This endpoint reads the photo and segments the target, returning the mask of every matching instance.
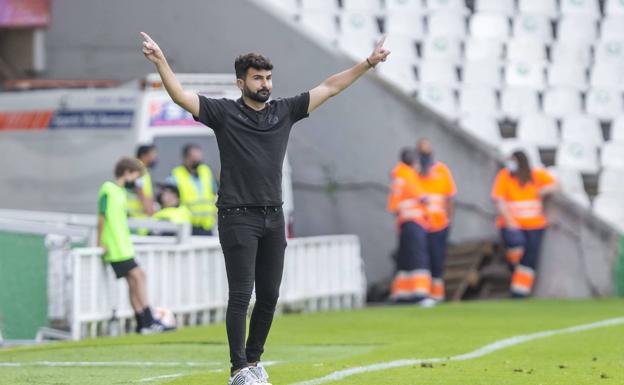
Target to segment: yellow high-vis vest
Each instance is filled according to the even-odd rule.
[[[129,217],[138,218],[143,218],[147,216],[142,203],[135,191],[128,191],[127,196],[127,208]],[[153,199],[153,189],[151,177],[149,173],[146,168],[144,175],[142,177],[142,181],[143,183],[141,189],[144,197],[151,199]]]
[[[172,174],[175,178],[177,182],[180,195],[180,204],[185,206],[190,210],[192,218],[191,222],[194,227],[200,227],[206,230],[211,230],[214,226],[216,222],[216,196],[213,190],[213,176],[212,172],[208,166],[203,164],[198,167],[197,172],[202,187],[201,196],[192,178],[193,177],[184,166],[179,166],[172,170]]]

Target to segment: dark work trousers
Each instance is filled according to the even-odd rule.
[[[192,229],[192,235],[197,236],[211,236],[213,235],[213,231],[211,230],[207,230],[202,227],[197,227],[193,226]]]
[[[447,227],[444,229],[439,231],[427,233],[427,246],[430,259],[432,278],[436,279],[444,277],[443,276],[445,260],[447,255],[447,241],[449,232],[449,228]]]
[[[426,232],[422,226],[414,222],[408,221],[400,225],[400,230],[399,249],[397,261],[397,270],[401,271],[426,270],[430,270],[430,267],[426,244]]]
[[[523,298],[529,295],[533,287],[533,281],[539,258],[539,254],[545,229],[524,230],[501,228],[501,235],[505,248],[512,248],[521,247],[524,249],[524,253],[518,265],[513,266],[514,272],[512,279],[512,297],[519,298]],[[519,274],[530,274],[532,282],[522,284],[526,287],[521,287],[520,290],[514,288],[514,278]]]
[[[284,215],[281,207],[271,206],[267,207],[247,207],[219,209],[219,220],[218,225],[220,242],[224,253],[229,289],[229,296],[226,317],[226,326],[230,351],[232,371],[246,367],[250,363],[259,361],[271,326],[279,293],[282,276],[286,243]],[[247,312],[255,281],[256,301],[251,317],[249,335],[245,344]]]

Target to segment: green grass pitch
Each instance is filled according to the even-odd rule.
[[[581,325],[624,316],[624,300],[575,301],[535,300],[447,304],[431,309],[421,309],[414,306],[374,307],[356,311],[281,316],[276,318],[263,360],[274,362],[269,371],[273,385],[288,385],[321,377],[340,370],[403,359],[439,357],[445,358],[470,352],[498,340],[514,336]],[[0,384],[74,385],[147,384],[210,385],[227,383],[228,356],[224,324],[205,327],[188,328],[172,333],[153,336],[132,336],[86,340],[75,343],[59,343],[27,348],[0,349]],[[327,384],[354,385],[370,384],[375,385],[559,385],[624,385],[624,323],[575,333],[551,336],[511,346],[481,357],[463,361],[448,361],[405,366],[350,376]]]

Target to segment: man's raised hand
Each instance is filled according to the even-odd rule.
[[[142,51],[146,58],[152,63],[157,64],[164,60],[164,55],[162,51],[155,41],[145,32],[140,32],[140,33],[144,40],[143,43]]]
[[[383,35],[379,42],[377,44],[371,55],[368,58],[368,60],[373,66],[378,64],[380,62],[385,62],[387,58],[390,53],[390,51],[384,48],[384,43],[387,35]]]

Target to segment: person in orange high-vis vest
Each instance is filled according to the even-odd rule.
[[[418,183],[416,171],[413,167],[415,158],[415,153],[413,149],[404,149],[401,153],[401,160],[392,171],[392,179],[387,207],[390,212],[395,214],[399,231],[399,247],[397,261],[397,272],[391,287],[391,300],[399,302],[420,302],[427,299],[430,295],[431,277],[426,245],[426,214],[422,202],[423,193]]]
[[[427,245],[430,261],[432,280],[431,298],[437,301],[443,301],[445,297],[445,291],[443,278],[444,268],[447,252],[447,243],[449,232],[449,228],[453,214],[454,206],[454,197],[456,193],[456,185],[450,170],[444,163],[434,160],[432,146],[430,140],[424,138],[417,141],[418,164],[418,175],[419,183],[425,194],[424,203],[426,204],[427,220],[426,228],[427,232]]]
[[[524,298],[531,294],[535,279],[535,270],[538,262],[540,245],[547,225],[547,219],[544,213],[543,200],[545,196],[558,190],[558,184],[555,178],[543,168],[531,168],[526,153],[516,150],[506,162],[506,167],[500,170],[495,180],[491,195],[495,202],[499,213],[497,220],[497,225],[500,229],[503,242],[506,252],[506,257],[513,270],[511,286],[511,293],[513,298]]]

